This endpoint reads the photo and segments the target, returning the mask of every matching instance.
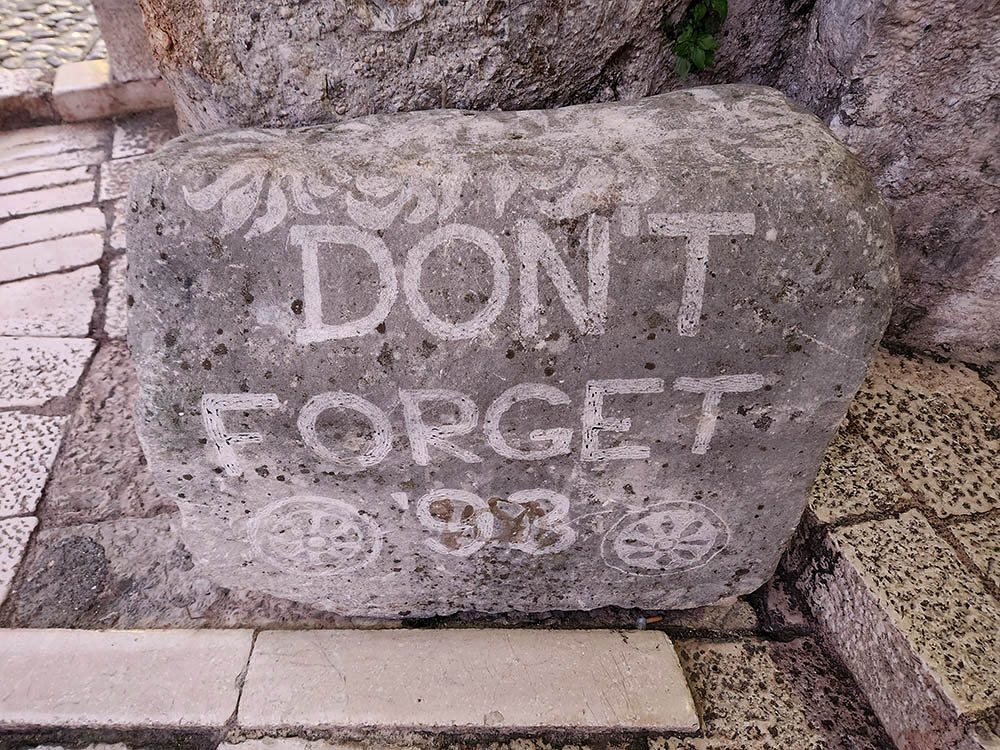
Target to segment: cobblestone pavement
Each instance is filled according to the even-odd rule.
[[[8,69],[27,68],[52,69],[65,63],[88,59],[99,59],[107,56],[91,3],[86,0],[0,0],[0,65]]]

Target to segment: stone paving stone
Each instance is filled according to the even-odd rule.
[[[11,194],[4,196],[0,205],[0,219],[26,215],[88,203],[94,198],[95,184],[91,178],[88,181]]]
[[[0,518],[33,514],[58,451],[65,417],[36,415],[17,412],[0,412]]]
[[[66,395],[77,383],[94,349],[95,343],[92,339],[66,339],[42,337],[2,337],[0,341],[0,407],[41,406],[53,398]]]
[[[890,735],[902,750],[932,747],[978,748],[963,726],[970,714],[1000,704],[1000,641],[996,625],[1000,622],[1000,603],[993,600],[978,577],[967,571],[953,550],[938,535],[918,511],[910,511],[895,519],[866,522],[832,531],[821,554],[797,580],[827,638],[858,681]]]
[[[158,78],[121,82],[113,80],[108,60],[88,60],[69,63],[58,68],[54,77],[52,100],[55,108],[64,121],[75,122],[105,118],[128,112],[148,111],[172,106],[173,100],[170,90],[162,79]]]
[[[45,518],[50,503],[48,494],[41,510],[43,528],[35,537],[23,564],[25,572],[16,590],[10,595],[10,625],[16,627],[47,628],[69,627],[102,628],[289,627],[398,627],[398,621],[371,621],[337,617],[290,601],[228,590],[211,583],[180,541],[178,515],[159,515],[148,518],[124,518],[100,523],[53,527]]]
[[[117,339],[125,339],[127,332],[127,299],[126,282],[127,258],[122,255],[112,259],[109,269],[108,282],[108,294],[105,312],[105,331],[110,338]]]
[[[174,504],[160,495],[153,485],[134,429],[133,406],[137,386],[124,342],[107,342],[97,353],[81,388],[80,400],[66,436],[62,453],[53,471],[44,517],[47,524],[64,525],[86,523],[131,516],[147,516],[175,510]]]
[[[79,266],[91,264],[99,260],[104,250],[103,238],[100,234],[90,233],[39,242],[0,250],[0,282],[7,281],[60,271]]]
[[[133,176],[141,166],[144,160],[144,155],[111,160],[102,164],[100,168],[100,201],[122,198],[126,196]]]
[[[31,29],[31,33],[23,33],[24,40],[13,41],[0,51],[0,60],[6,69],[31,68],[41,72],[48,71],[68,61],[82,59],[91,47],[99,33],[96,19],[90,3],[83,0],[72,2],[40,2],[36,0],[0,0],[0,31]]]
[[[102,232],[105,228],[105,218],[99,208],[91,206],[8,220],[0,226],[0,249],[66,236],[90,232]]]
[[[124,251],[126,248],[126,223],[128,207],[128,201],[124,199],[119,199],[113,203],[113,218],[112,227],[109,239],[110,246],[114,249]]]
[[[95,304],[93,293],[100,281],[100,270],[95,264],[69,273],[53,274],[36,278],[8,283],[0,286],[0,335],[19,336],[87,336]]]
[[[60,169],[22,174],[17,176],[0,179],[0,195],[5,195],[30,190],[74,183],[91,179],[91,170],[86,165],[67,169]]]
[[[106,150],[103,146],[85,149],[73,150],[37,156],[27,156],[20,158],[0,159],[0,178],[41,171],[48,171],[83,166],[99,164],[106,159]]]
[[[29,173],[97,164],[106,159],[109,134],[108,124],[100,122],[89,122],[22,129],[0,134],[0,178]]]
[[[866,441],[881,452],[881,458],[897,476],[904,477],[912,489],[918,491],[939,517],[984,511],[1000,506],[1000,397],[971,370],[959,364],[940,364],[926,358],[895,356],[880,352],[850,410]]]
[[[258,634],[241,698],[238,723],[249,728],[300,726],[504,727],[566,727],[657,728],[676,731],[697,730],[699,721],[673,647],[666,635],[651,631],[458,629],[454,630],[348,631],[266,631]]]
[[[51,84],[42,70],[16,70],[0,69],[0,131],[39,122],[48,122],[57,119],[51,100]],[[11,41],[0,39],[0,59],[7,52],[11,52]]]
[[[821,522],[830,523],[854,516],[888,511],[902,503],[913,502],[913,497],[896,479],[886,467],[872,448],[852,429],[850,420],[841,430],[827,450],[810,494],[810,509]]]
[[[218,726],[227,720],[236,707],[238,695],[237,678],[245,666],[250,651],[252,632],[247,630],[163,630],[146,632],[2,630],[0,634],[0,673],[16,676],[17,689],[0,692],[0,725],[33,725],[53,727],[134,726]]]
[[[676,645],[702,720],[702,736],[698,738],[668,738],[650,741],[650,750],[798,750],[808,748],[831,750],[887,750],[891,747],[871,709],[858,696],[856,686],[831,663],[813,640],[801,638],[789,642],[777,643],[750,639],[733,642],[678,641]]]
[[[950,527],[965,551],[995,585],[1000,589],[1000,515],[990,515],[964,520]]]
[[[15,574],[20,563],[32,531],[37,524],[37,519],[30,517],[20,517],[0,520],[0,605],[4,602],[7,597]]]
[[[176,116],[171,108],[152,112],[124,116],[116,119],[112,150],[112,159],[119,159],[154,152],[169,140],[178,136]]]
[[[686,628],[692,630],[704,630],[728,632],[755,629],[758,625],[758,620],[752,607],[746,600],[741,599],[729,604],[721,604],[686,610],[671,611],[664,614],[662,624],[677,628]]]

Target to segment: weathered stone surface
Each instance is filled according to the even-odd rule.
[[[493,629],[420,629],[388,631],[325,630],[265,631],[257,636],[236,720],[245,728],[335,727],[490,728],[499,731],[530,727],[595,728],[696,732],[700,722],[671,641],[662,633],[648,631]]]
[[[699,89],[630,104],[505,114],[419,113],[283,133],[248,131],[178,139],[144,165],[131,190],[129,244],[130,341],[139,378],[138,429],[158,486],[182,508],[186,544],[207,574],[230,586],[264,591],[350,614],[423,615],[461,610],[586,609],[608,604],[686,609],[754,590],[769,577],[804,508],[810,483],[882,332],[896,277],[886,213],[866,173],[818,122],[772,91],[750,87]]]

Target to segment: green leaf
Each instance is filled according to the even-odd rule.
[[[708,11],[708,7],[704,4],[700,3],[693,7],[692,16],[695,22],[701,21],[705,16]]]
[[[693,41],[694,35],[693,29],[689,24],[684,30],[678,37],[677,40],[679,42],[688,42]]]
[[[715,60],[714,55],[714,51],[707,51],[705,59],[705,67],[712,68],[714,65]]]
[[[696,69],[700,70],[705,67],[705,51],[700,48],[696,47],[691,51],[690,59]]]
[[[698,47],[707,51],[717,49],[717,43],[714,37],[710,34],[704,34],[697,40]]]
[[[675,65],[675,73],[682,79],[686,78],[690,70],[690,61],[684,57],[677,57]]]
[[[720,18],[723,22],[727,17],[728,7],[727,0],[711,0],[711,4],[712,8]]]

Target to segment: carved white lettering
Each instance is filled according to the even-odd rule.
[[[355,472],[380,463],[391,449],[392,439],[392,429],[388,419],[382,410],[367,400],[357,395],[345,392],[326,392],[312,397],[300,411],[297,424],[301,436],[306,445],[321,458],[334,464],[346,472]],[[316,427],[317,420],[320,414],[329,409],[349,409],[363,415],[371,422],[373,433],[371,444],[362,454],[345,454],[336,452],[323,444],[319,438]]]
[[[726,393],[748,392],[760,389],[765,382],[760,374],[737,374],[707,378],[680,377],[675,380],[673,386],[674,390],[704,394],[702,405],[702,412],[696,430],[692,453],[701,455],[706,453],[715,430],[719,412],[719,405],[722,395]]]
[[[680,213],[676,214],[650,214],[647,219],[651,233],[663,236],[685,237],[687,241],[687,257],[682,296],[678,313],[677,326],[678,333],[683,336],[695,336],[699,329],[705,289],[710,236],[753,235],[755,231],[755,215],[750,213]]]
[[[470,397],[457,391],[442,389],[428,389],[426,390],[400,390],[400,396],[403,406],[403,412],[414,462],[423,467],[430,463],[429,447],[432,446],[445,453],[454,456],[467,463],[478,463],[482,461],[481,457],[457,445],[448,438],[469,434],[478,424],[478,407]],[[431,402],[449,402],[457,406],[458,418],[455,423],[443,425],[429,425],[425,423],[422,413],[422,405]]]
[[[470,339],[487,330],[500,314],[508,298],[510,278],[506,257],[492,235],[479,228],[463,224],[450,224],[436,230],[419,242],[408,254],[403,273],[403,286],[406,299],[413,315],[429,332],[446,340]],[[477,246],[489,258],[493,272],[493,287],[489,298],[483,309],[469,320],[459,323],[452,323],[442,319],[431,310],[421,291],[421,282],[423,265],[433,250],[442,245],[453,241],[463,241]]]
[[[259,432],[227,433],[222,420],[222,412],[256,409],[275,410],[281,408],[276,394],[224,393],[205,393],[200,400],[200,406],[203,423],[208,439],[215,448],[220,465],[228,476],[240,476],[243,472],[243,468],[232,446],[243,444],[257,444],[262,442],[262,436]]]
[[[500,424],[503,415],[516,403],[532,399],[538,399],[552,405],[570,405],[570,397],[555,387],[534,383],[524,383],[506,390],[487,408],[483,422],[483,430],[489,445],[498,454],[507,458],[526,460],[540,460],[569,454],[573,430],[568,428],[557,428],[534,430],[529,433],[529,439],[538,442],[548,442],[547,447],[530,450],[517,449],[510,445],[501,433]]]
[[[296,331],[296,340],[299,344],[360,336],[374,332],[377,326],[385,320],[396,298],[398,290],[397,281],[391,256],[383,241],[374,235],[347,226],[311,226],[295,225],[289,229],[289,242],[301,246],[303,275],[303,309],[306,325]],[[323,306],[319,268],[319,247],[321,243],[327,243],[356,246],[364,250],[376,265],[379,276],[378,299],[373,309],[362,318],[334,325],[323,323]]]
[[[609,223],[605,218],[591,214],[588,218],[587,236],[588,256],[588,299],[585,303],[553,242],[536,221],[528,219],[517,222],[516,245],[521,264],[520,287],[521,302],[520,323],[522,334],[527,337],[536,337],[539,327],[539,315],[538,268],[544,268],[571,318],[581,332],[597,335],[604,333],[607,316],[607,304],[609,280]]]
[[[631,429],[631,419],[627,418],[616,419],[608,418],[603,414],[604,396],[615,394],[629,394],[658,393],[664,390],[664,381],[659,378],[643,378],[639,379],[613,379],[588,381],[582,419],[583,429],[581,458],[586,461],[594,461],[620,459],[645,459],[651,454],[648,447],[628,443],[610,448],[599,448],[599,432],[606,431],[625,433]]]

